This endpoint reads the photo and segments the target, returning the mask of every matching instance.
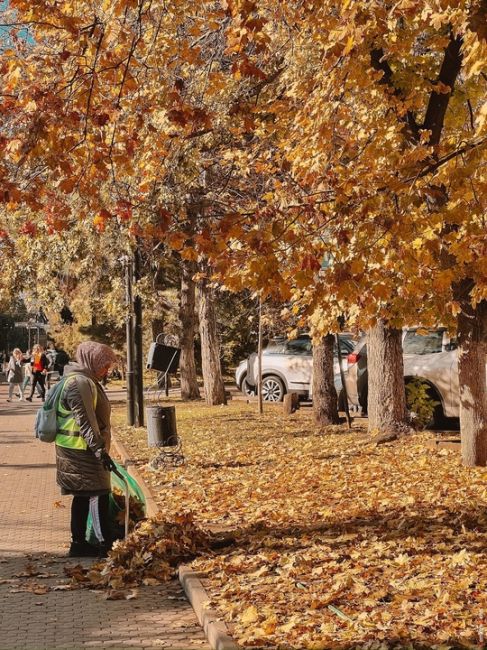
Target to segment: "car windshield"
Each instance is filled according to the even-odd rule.
[[[270,340],[266,347],[263,351],[264,354],[284,354],[285,349],[287,341],[283,338],[275,339]]]
[[[430,331],[418,330],[414,330],[406,332],[406,333],[403,343],[403,350],[404,354],[413,354],[422,355],[442,352],[443,334],[443,330],[434,330]]]
[[[270,340],[263,352],[267,355],[281,354],[292,355],[308,355],[312,354],[312,346],[310,336],[301,336],[291,340],[287,340],[283,338],[274,339]]]

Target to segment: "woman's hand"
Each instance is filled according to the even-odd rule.
[[[110,471],[112,471],[117,468],[114,462],[106,451],[106,450],[102,449],[99,458],[105,470]]]

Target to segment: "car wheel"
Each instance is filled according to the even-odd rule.
[[[284,399],[285,389],[284,384],[280,378],[276,376],[271,375],[264,378],[262,384],[262,395],[264,401],[273,402],[280,402]]]
[[[243,394],[249,396],[254,396],[256,393],[255,387],[251,386],[247,381],[245,375],[242,381],[240,390]]]

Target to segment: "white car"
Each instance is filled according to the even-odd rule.
[[[302,335],[290,341],[284,338],[272,340],[263,351],[262,358],[262,371],[263,377],[262,390],[263,400],[277,402],[282,401],[286,392],[295,392],[305,398],[309,397],[313,362],[311,339],[309,335]],[[256,387],[258,371],[258,361],[257,354],[253,353],[248,359],[241,362],[236,371],[236,382],[239,389],[246,394],[256,394]],[[342,358],[346,356],[353,348],[354,342],[349,334],[340,335]],[[338,357],[335,355],[334,370],[336,376],[339,372]]]
[[[420,328],[408,328],[403,331],[404,378],[406,385],[412,378],[417,378],[429,385],[429,393],[432,399],[439,402],[434,414],[434,425],[441,426],[446,418],[458,418],[460,397],[459,393],[458,362],[457,346],[456,339],[449,337],[446,328],[441,328],[428,330]],[[348,368],[345,378],[349,403],[361,407],[364,413],[367,409],[368,387],[366,339],[364,335],[351,354],[348,355]]]

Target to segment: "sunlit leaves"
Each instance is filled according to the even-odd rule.
[[[457,451],[429,451],[424,444],[431,434],[416,435],[395,445],[374,447],[359,428],[347,433],[337,427],[318,432],[311,422],[311,414],[302,409],[296,417],[284,422],[280,407],[268,408],[263,419],[257,416],[254,406],[234,402],[227,412],[193,404],[177,404],[178,430],[183,440],[187,462],[183,467],[155,471],[142,469],[169,520],[183,509],[194,512],[196,526],[235,536],[236,543],[197,560],[193,566],[206,574],[205,585],[216,607],[241,645],[262,647],[323,648],[381,642],[385,649],[394,643],[440,645],[481,644],[485,597],[485,469],[464,469]],[[145,430],[121,428],[120,433],[132,456],[145,464],[154,453],[147,448]],[[143,535],[138,548],[145,547]]]

